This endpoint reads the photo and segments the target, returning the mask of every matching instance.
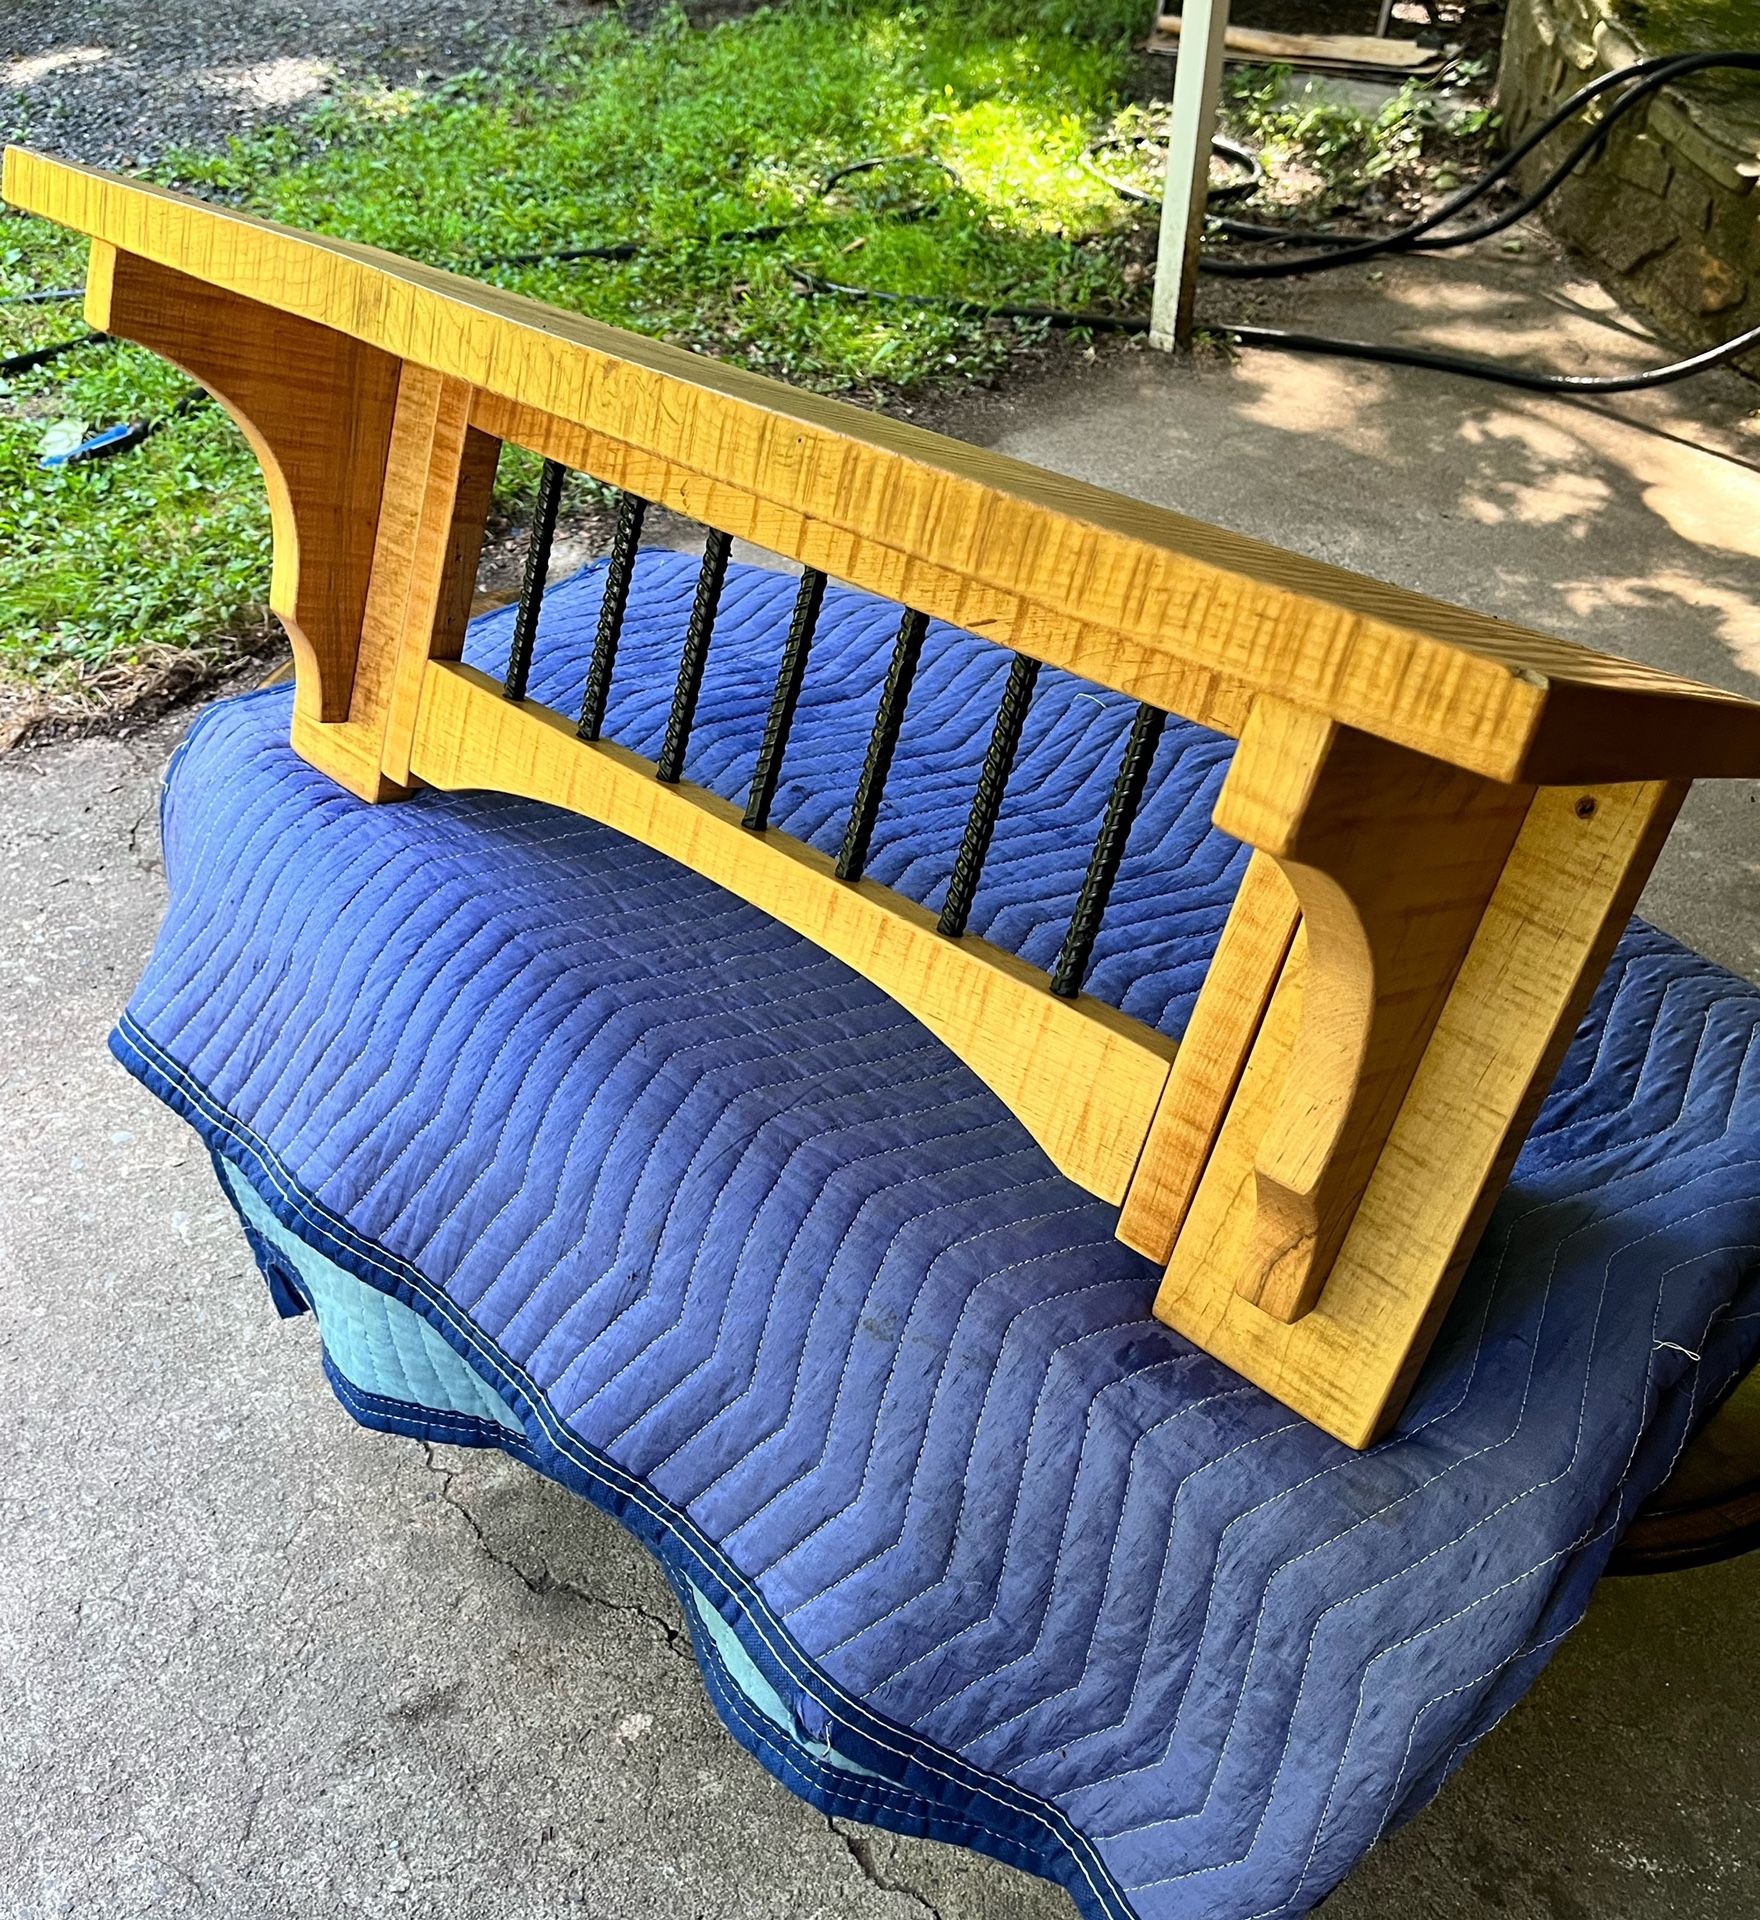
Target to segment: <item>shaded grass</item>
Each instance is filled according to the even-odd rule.
[[[1760,45],[1760,0],[1616,0],[1613,11],[1640,35],[1647,50],[1675,53],[1751,48]]]

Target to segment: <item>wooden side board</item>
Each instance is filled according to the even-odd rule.
[[[1240,1287],[1258,1224],[1255,1185],[1264,1139],[1285,1112],[1309,972],[1306,935],[1297,934],[1177,1239],[1156,1303],[1157,1316],[1350,1446],[1366,1446],[1382,1433],[1403,1404],[1527,1132],[1684,796],[1679,785],[1647,784],[1585,791],[1545,789],[1535,797],[1442,1010],[1314,1309],[1292,1321],[1269,1314]]]
[[[1760,706],[1448,608],[358,246],[306,237],[105,176],[9,152],[7,195],[96,236],[87,306],[94,323],[172,357],[225,402],[261,458],[276,528],[273,595],[297,656],[294,746],[367,801],[396,800],[418,784],[515,792],[603,820],[736,892],[876,982],[969,1063],[1070,1178],[1120,1207],[1119,1235],[1167,1266],[1157,1314],[1350,1445],[1373,1439],[1399,1407],[1690,777],[1760,772]],[[497,455],[510,440],[653,502],[1241,739],[1214,817],[1255,855],[1181,1047],[1089,998],[1059,999],[1041,972],[981,940],[941,936],[929,912],[869,881],[838,882],[831,862],[609,742],[580,740],[569,723],[458,664]]]
[[[1325,70],[1428,75],[1440,69],[1447,58],[1442,48],[1421,46],[1416,41],[1368,35],[1289,33],[1231,25],[1226,29],[1225,52],[1231,60],[1319,67]],[[1183,23],[1178,15],[1160,14],[1146,50],[1177,53]]]
[[[1277,861],[1301,909],[1306,976],[1282,1102],[1257,1147],[1253,1201],[1256,1225],[1236,1288],[1274,1318],[1291,1322],[1313,1308],[1533,797],[1533,789],[1491,782],[1345,728],[1280,700],[1258,701],[1215,807],[1216,824]]]

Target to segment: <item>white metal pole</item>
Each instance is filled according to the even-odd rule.
[[[1163,350],[1190,347],[1193,331],[1193,301],[1207,194],[1210,160],[1229,11],[1229,0],[1183,0],[1149,337],[1152,345]]]

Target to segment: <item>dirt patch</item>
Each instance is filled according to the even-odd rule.
[[[533,43],[601,9],[582,0],[273,0],[232,0],[220,8],[195,0],[8,0],[0,20],[0,125],[8,136],[90,164],[125,167],[150,160],[179,145],[218,143],[249,128],[287,118],[319,100],[343,78],[379,77],[394,84],[489,64],[510,45]]]
[[[0,755],[50,742],[127,733],[259,666],[287,645],[280,626],[265,612],[259,621],[212,649],[184,651],[169,648],[138,662],[109,669],[76,688],[65,691],[0,681]]]

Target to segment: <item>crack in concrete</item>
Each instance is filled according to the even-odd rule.
[[[264,1801],[266,1789],[263,1781],[250,1777],[249,1769],[255,1764],[249,1743],[241,1733],[239,1737],[243,1760],[247,1771],[248,1789],[238,1842],[238,1850],[241,1854],[249,1851],[253,1841],[257,1823]]]
[[[882,1871],[874,1857],[873,1843],[866,1833],[847,1830],[835,1816],[827,1815],[826,1822],[829,1829],[842,1844],[846,1853],[865,1879],[879,1891],[902,1896],[934,1920],[943,1920],[940,1909],[924,1895],[906,1883],[888,1878]]]
[[[245,1801],[237,1849],[241,1853],[249,1852],[266,1793],[266,1782],[256,1773],[256,1758],[250,1732],[244,1723],[249,1703],[241,1700],[226,1730],[237,1743],[245,1788]]]
[[[428,1469],[440,1480],[441,1498],[465,1520],[486,1558],[513,1574],[533,1595],[541,1597],[558,1592],[603,1610],[640,1619],[658,1631],[668,1648],[696,1666],[694,1650],[685,1629],[637,1601],[617,1601],[555,1573],[541,1561],[536,1572],[495,1545],[481,1521],[455,1489],[456,1471],[436,1460],[433,1442],[421,1441]]]
[[[156,876],[163,871],[163,861],[157,852],[142,853],[140,837],[149,822],[156,818],[159,802],[156,793],[134,818],[129,827],[126,839],[126,848],[132,862],[139,872],[149,876]]]
[[[137,1828],[134,1835],[143,1842],[143,1857],[170,1875],[204,1906],[214,1905],[214,1895],[197,1879],[193,1873],[178,1862],[167,1858],[153,1850],[144,1833]],[[170,1891],[158,1893],[153,1902],[153,1910],[161,1909],[171,1897]]]

